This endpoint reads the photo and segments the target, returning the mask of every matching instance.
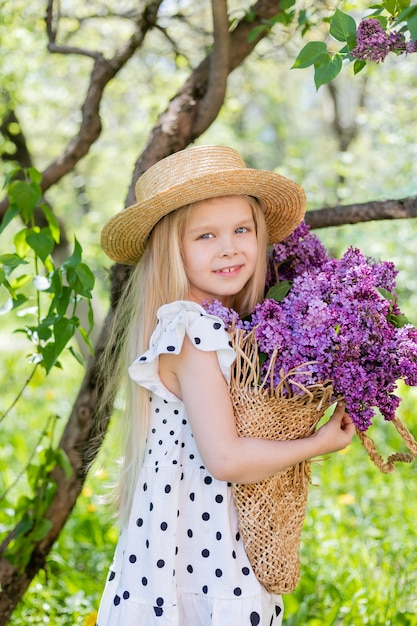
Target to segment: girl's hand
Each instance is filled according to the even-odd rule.
[[[322,454],[325,454],[341,450],[350,444],[355,433],[355,427],[350,417],[345,410],[345,402],[338,402],[334,411],[328,422],[316,431],[312,437],[316,438],[316,442],[323,450]]]

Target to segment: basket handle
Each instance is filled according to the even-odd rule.
[[[368,454],[370,458],[382,473],[389,473],[395,470],[395,462],[411,463],[417,456],[417,442],[412,434],[401,421],[398,417],[394,417],[391,421],[404,441],[410,453],[392,453],[385,462],[382,457],[376,449],[374,442],[366,433],[356,428],[356,431],[361,442]]]

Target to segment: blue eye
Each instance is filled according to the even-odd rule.
[[[249,230],[245,227],[240,227],[236,229],[236,233],[240,234],[243,233],[247,232]]]
[[[201,235],[198,237],[201,239],[208,239],[212,237],[213,235],[210,233],[205,233]]]

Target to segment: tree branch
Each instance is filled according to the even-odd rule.
[[[329,207],[317,210],[312,210],[307,212],[305,221],[309,224],[312,229],[316,229],[347,224],[354,224],[372,221],[383,220],[404,219],[417,217],[417,196],[407,198],[386,200],[378,201],[371,201],[363,203],[356,203],[348,205]]]
[[[197,136],[201,135],[211,124],[215,120],[224,101],[229,71],[230,41],[228,22],[227,4],[226,0],[212,0],[213,26],[213,32],[214,44],[212,53],[210,55],[209,71],[207,81],[206,91],[200,102],[197,112],[193,127],[193,134]]]

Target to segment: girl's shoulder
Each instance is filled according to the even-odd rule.
[[[217,316],[207,313],[201,305],[191,301],[179,300],[160,307],[157,314],[157,324],[150,340],[150,347],[158,345],[165,352],[180,353],[185,335],[188,335],[193,345],[197,348],[204,351],[215,350],[223,348],[232,350],[229,336],[225,328],[224,322]],[[170,344],[168,340],[172,340]]]
[[[212,351],[216,352],[221,369],[227,380],[230,380],[230,369],[235,357],[235,352],[231,345],[230,338],[221,319],[214,315],[207,313],[199,304],[189,301],[175,301],[160,307],[157,314],[157,324],[151,337],[148,351],[138,356],[129,368],[129,376],[136,382],[147,387],[153,391],[156,391],[155,383],[160,392],[160,379],[158,371],[159,357],[164,354],[180,355],[186,336],[196,349],[207,352]]]

